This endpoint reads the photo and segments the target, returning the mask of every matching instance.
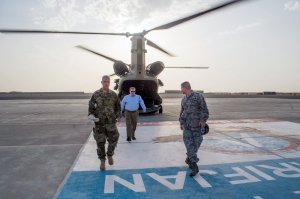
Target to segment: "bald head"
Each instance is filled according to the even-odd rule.
[[[188,81],[184,81],[186,82],[181,83],[181,90],[183,94],[189,95],[191,92],[191,86],[189,82]]]
[[[191,89],[191,86],[189,82],[188,81],[184,81],[186,82],[181,83],[181,87],[188,88],[186,89]]]

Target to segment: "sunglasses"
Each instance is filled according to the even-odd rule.
[[[129,91],[132,92],[136,92],[134,91]]]

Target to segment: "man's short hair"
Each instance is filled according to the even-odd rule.
[[[103,77],[102,75],[102,82],[104,79],[109,80],[110,80],[110,77],[108,75],[104,75]]]
[[[188,81],[184,81],[186,82],[181,83],[181,87],[188,88],[186,89],[191,89],[191,86],[189,82]]]

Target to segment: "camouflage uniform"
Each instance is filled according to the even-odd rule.
[[[116,93],[111,90],[109,92],[105,92],[102,88],[99,90],[95,91],[91,98],[89,102],[89,111],[88,109],[89,114],[93,114],[96,118],[100,118],[98,122],[95,122],[95,126],[93,129],[93,136],[96,141],[97,145],[97,154],[100,160],[105,160],[106,153],[108,156],[113,156],[115,148],[117,144],[119,138],[119,134],[118,130],[116,126],[116,119],[120,118],[121,112],[120,101]],[[108,143],[107,153],[105,152],[105,148],[106,138]]]
[[[183,138],[184,142],[187,152],[187,156],[191,163],[197,163],[199,160],[197,156],[197,152],[203,140],[199,123],[201,121],[206,122],[209,116],[209,113],[204,97],[199,93],[193,91],[189,97],[185,95],[182,99],[181,106],[180,119],[179,117],[181,127],[183,130]]]

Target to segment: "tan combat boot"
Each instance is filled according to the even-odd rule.
[[[114,164],[114,160],[113,160],[112,156],[108,156],[108,161],[109,165],[113,165]]]
[[[100,162],[101,160],[100,169],[101,170],[105,170],[106,169],[105,166],[105,159],[101,159]]]

